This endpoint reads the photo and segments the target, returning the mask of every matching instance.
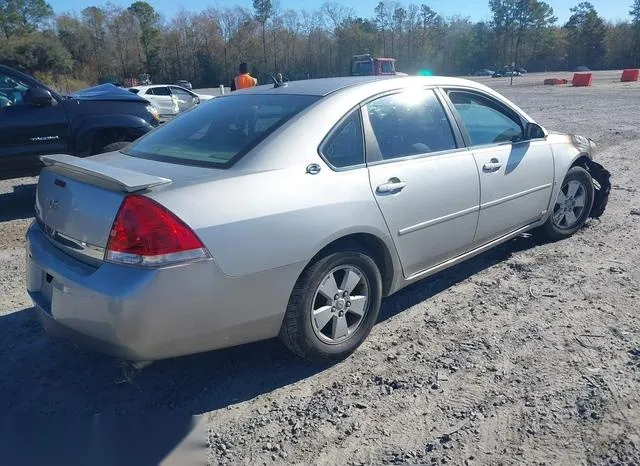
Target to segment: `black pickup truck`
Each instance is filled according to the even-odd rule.
[[[59,95],[34,78],[6,66],[0,65],[0,179],[37,174],[41,166],[39,155],[62,153],[84,156],[121,149],[129,142],[148,132],[159,124],[158,112],[149,102],[127,90],[108,84],[95,87],[67,96]]]

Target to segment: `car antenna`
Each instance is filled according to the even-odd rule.
[[[278,80],[273,74],[269,74],[269,75],[272,80],[274,84],[274,88],[285,87],[289,84],[281,80]]]

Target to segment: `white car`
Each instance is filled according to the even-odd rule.
[[[182,112],[190,109],[202,102],[212,99],[215,96],[198,94],[192,91],[176,85],[165,85],[159,84],[157,85],[140,86],[129,88],[130,91],[137,94],[150,102],[158,111],[161,117],[165,119],[173,117]]]

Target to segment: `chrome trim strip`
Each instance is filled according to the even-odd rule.
[[[432,267],[416,273],[405,279],[405,285],[439,272],[484,252],[521,234],[531,229],[538,222],[534,222],[496,239],[489,242],[474,249]]]
[[[398,235],[401,236],[432,226],[451,220],[461,217],[470,213],[476,212],[480,210],[480,206],[474,206],[455,213],[450,214],[434,219],[430,220],[402,229],[398,231]]]
[[[485,203],[480,205],[480,211],[488,208],[493,207],[506,202],[522,197],[551,187],[552,185],[551,183],[547,183],[547,184],[533,188],[508,196]]]
[[[72,255],[79,255],[102,261],[104,260],[105,250],[104,248],[81,241],[65,234],[59,232],[46,225],[41,219],[36,217],[37,223],[47,239],[60,249]]]

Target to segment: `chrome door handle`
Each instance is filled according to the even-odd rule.
[[[488,172],[494,172],[500,169],[502,165],[497,158],[492,158],[489,162],[484,164],[483,167],[483,171]]]
[[[396,178],[392,178],[386,183],[382,184],[377,187],[376,191],[381,194],[390,193],[396,192],[402,190],[406,186],[406,182],[401,181]]]

